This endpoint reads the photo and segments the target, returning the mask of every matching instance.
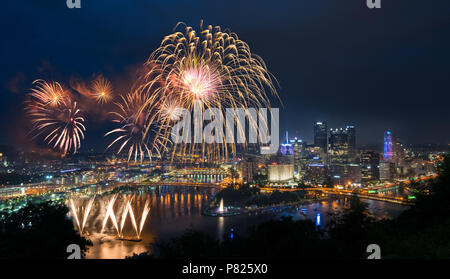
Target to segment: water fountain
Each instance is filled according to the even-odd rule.
[[[222,214],[226,212],[228,211],[226,210],[228,209],[224,208],[223,202],[223,198],[221,198],[219,206],[217,210],[216,211],[217,213]]]
[[[217,208],[213,209],[206,210],[203,214],[209,216],[221,217],[237,215],[240,214],[240,210],[237,208],[226,208],[224,205],[224,201],[222,197]]]

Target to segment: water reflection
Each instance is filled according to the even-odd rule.
[[[202,215],[202,211],[206,206],[217,190],[216,188],[203,188],[168,186],[161,186],[157,187],[144,187],[130,193],[118,193],[114,209],[116,213],[119,230],[122,219],[127,200],[135,213],[136,224],[140,224],[143,210],[148,203],[149,211],[146,220],[142,227],[140,235],[142,241],[138,242],[124,241],[116,239],[117,231],[113,223],[110,219],[105,226],[104,231],[100,233],[107,211],[108,202],[111,198],[111,194],[99,194],[94,201],[84,228],[84,233],[89,234],[94,244],[87,253],[87,258],[123,258],[130,255],[147,251],[152,252],[150,244],[159,239],[167,240],[172,237],[179,236],[187,227],[202,231],[220,239],[232,229],[236,233],[241,234],[246,232],[251,227],[272,219],[275,219],[287,214],[295,220],[302,219],[309,219],[321,227],[326,226],[330,219],[330,214],[335,213],[348,203],[348,199],[342,199],[319,202],[298,207],[288,207],[281,209],[270,209],[263,213],[252,213],[226,217],[212,217]],[[367,200],[369,208],[373,214],[379,217],[395,217],[407,207],[378,201]],[[128,216],[122,228],[122,235],[133,235],[135,229]],[[91,197],[76,199],[80,204],[79,213],[84,211]],[[75,221],[73,226],[78,227]]]

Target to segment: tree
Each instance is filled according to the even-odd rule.
[[[89,245],[93,244],[79,235],[75,229],[72,220],[67,217],[68,209],[65,205],[61,204],[53,205],[49,202],[42,202],[40,203],[30,203],[26,206],[18,211],[7,215],[0,223],[0,258],[35,258],[39,259],[46,258],[67,258],[68,255],[66,251],[67,246],[71,244],[76,244],[80,246],[82,257],[84,257]]]
[[[230,177],[232,181],[232,184],[231,184],[233,188],[236,186],[236,181],[239,177],[239,174],[235,168],[233,167],[234,168],[230,168]]]
[[[369,228],[376,219],[369,213],[367,203],[361,202],[356,194],[353,194],[350,199],[350,206],[344,209],[341,213],[336,215],[329,224],[329,241],[336,247],[335,251],[337,257],[348,258],[361,258],[364,252],[363,248],[368,238]]]
[[[187,229],[180,237],[174,238],[168,241],[157,241],[154,245],[159,254],[159,258],[167,258],[171,259],[176,258],[209,258],[216,257],[220,256],[219,241],[213,238],[208,235],[198,231],[191,229]],[[149,255],[142,255],[141,258],[145,258]],[[137,255],[136,258],[140,258]]]
[[[267,175],[259,174],[255,174],[253,178],[253,182],[260,187],[263,187],[267,185],[268,181]]]

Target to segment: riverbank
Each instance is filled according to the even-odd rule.
[[[240,214],[265,212],[270,211],[290,208],[322,201],[329,199],[329,197],[321,197],[308,195],[307,192],[300,189],[292,192],[284,192],[276,191],[269,193],[261,192],[259,188],[251,188],[245,185],[244,187],[236,188],[229,187],[217,192],[203,212],[205,216],[223,217]],[[234,214],[223,214],[218,212],[218,203],[223,203],[228,211]]]

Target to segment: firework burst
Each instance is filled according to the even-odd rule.
[[[31,133],[34,134],[33,139],[43,135],[43,140],[53,148],[58,150],[65,154],[71,152],[75,153],[80,148],[81,142],[84,138],[84,132],[86,129],[84,125],[84,119],[76,102],[72,100],[68,92],[57,82],[48,82],[41,80],[33,81],[34,88],[32,88],[29,96],[27,110],[33,124]]]
[[[45,106],[55,107],[61,104],[67,95],[65,91],[61,85],[57,82],[47,82],[39,79],[33,82],[33,84],[35,87],[31,89],[30,97],[35,99],[37,103],[41,104]]]
[[[275,80],[260,57],[252,53],[247,43],[239,39],[235,33],[222,31],[220,27],[209,26],[198,33],[191,27],[185,26],[185,32],[175,32],[165,37],[159,48],[152,53],[144,66],[147,70],[139,79],[134,88],[136,92],[146,97],[146,105],[159,106],[157,121],[167,119],[167,115],[171,113],[174,104],[193,111],[194,104],[200,102],[203,110],[210,108],[217,108],[223,111],[227,108],[257,108],[264,107],[271,108],[267,92],[277,96],[275,85]],[[227,144],[203,146],[199,147],[191,144],[190,151],[201,149],[203,154],[209,157],[219,154],[229,154]],[[236,146],[231,146],[231,152],[235,155]],[[186,146],[183,147],[182,153],[186,153]]]
[[[112,98],[112,87],[110,82],[102,76],[100,75],[98,78],[93,81],[91,86],[92,96],[96,99],[99,104],[103,104],[109,102]]]
[[[120,128],[117,128],[105,134],[105,136],[112,135],[117,136],[107,148],[108,149],[117,144],[119,147],[117,151],[118,155],[123,150],[127,150],[129,160],[133,158],[136,161],[143,161],[147,154],[150,160],[154,155],[161,156],[161,151],[167,143],[161,132],[161,126],[158,127],[155,121],[156,114],[151,106],[147,106],[147,100],[144,95],[136,93],[131,93],[122,98],[122,102],[116,102],[118,110],[112,113],[114,117],[113,122],[120,123]],[[153,139],[150,135],[154,135]]]

